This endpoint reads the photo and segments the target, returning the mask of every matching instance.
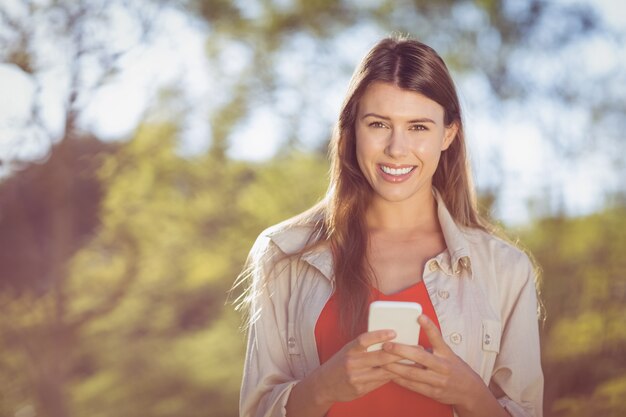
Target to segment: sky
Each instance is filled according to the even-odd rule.
[[[478,185],[484,187],[505,168],[508,173],[496,215],[507,224],[522,225],[533,217],[532,200],[542,201],[545,189],[551,184],[561,189],[569,214],[587,214],[602,207],[602,190],[595,185],[600,182],[610,189],[620,186],[610,169],[594,155],[583,157],[572,171],[556,171],[546,178],[546,166],[559,156],[545,144],[544,131],[518,111],[509,111],[496,120],[480,104],[489,99],[484,80],[471,74],[455,77],[464,110],[471,158]],[[181,153],[192,154],[206,150],[210,142],[210,132],[206,120],[213,98],[219,98],[220,87],[205,58],[205,34],[199,25],[190,24],[189,18],[179,13],[169,13],[161,17],[164,29],[151,45],[135,48],[123,61],[123,76],[99,91],[85,109],[83,124],[106,141],[129,137],[145,113],[145,108],[158,99],[154,86],[180,85],[190,103],[186,111],[186,121]],[[42,158],[46,153],[49,137],[33,129],[23,129],[28,119],[28,110],[36,88],[31,79],[14,67],[0,63],[0,160]],[[283,121],[271,108],[259,108],[236,129],[229,152],[232,157],[249,160],[264,160],[271,157],[281,145]],[[305,140],[323,137],[325,131],[330,132],[344,94],[348,78],[335,81],[337,85],[320,105],[318,119],[299,129]],[[64,83],[62,74],[51,73],[43,91],[46,103],[42,116],[51,132],[58,132],[62,128],[60,96]],[[626,61],[626,48],[616,49],[601,43],[586,46],[594,56],[598,72],[608,65],[623,65]],[[626,7],[618,0],[593,1],[611,26],[626,29]],[[360,42],[349,45],[344,52],[356,63],[382,33],[363,26],[355,36]],[[247,52],[232,47],[228,60],[236,73]],[[128,22],[120,20],[120,29],[114,32],[133,34]],[[298,64],[284,70],[285,76],[296,75]],[[297,105],[300,96],[284,98],[287,105]],[[122,37],[113,41],[122,43],[130,41]],[[263,132],[262,140],[258,140],[259,132]],[[545,113],[552,111],[546,106]]]

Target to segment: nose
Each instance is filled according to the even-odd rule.
[[[399,129],[392,129],[389,136],[387,145],[385,149],[385,154],[393,158],[400,158],[406,156],[408,152],[408,142],[406,137],[404,133]]]

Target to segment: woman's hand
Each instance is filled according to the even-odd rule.
[[[327,361],[307,377],[299,382],[293,387],[286,405],[287,416],[294,416],[303,417],[324,416],[334,402],[349,401],[358,398],[390,381],[395,375],[383,367],[401,359],[397,355],[380,350],[367,353],[367,348],[373,344],[387,342],[395,337],[395,332],[388,330],[380,330],[362,334],[347,344]]]
[[[414,361],[417,365],[408,365],[392,363],[383,366],[387,370],[394,373],[393,381],[398,384],[408,389],[419,393],[442,403],[453,405],[460,415],[473,415],[508,416],[507,412],[501,408],[479,375],[474,372],[469,365],[456,355],[446,343],[436,325],[426,316],[422,315],[418,320],[421,327],[426,333],[433,347],[432,353],[419,346],[411,346],[388,342],[383,345],[383,349],[387,352]]]
[[[331,402],[344,401],[349,401],[362,396],[385,384],[395,377],[395,374],[385,369],[384,366],[402,359],[394,354],[381,350],[368,352],[367,348],[373,344],[387,342],[395,337],[395,332],[388,330],[379,330],[361,334],[346,345],[319,368],[318,377],[324,383],[325,389],[321,396]]]

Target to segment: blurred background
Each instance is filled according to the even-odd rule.
[[[228,292],[258,232],[306,208],[323,196],[327,182],[326,145],[351,73],[363,54],[380,38],[394,32],[408,33],[434,47],[448,63],[462,98],[473,166],[483,211],[533,254],[541,267],[546,318],[541,327],[543,363],[546,379],[545,416],[626,416],[626,232],[626,143],[626,8],[622,1],[517,0],[237,0],[3,0],[0,4],[0,417],[236,416],[245,334],[239,330],[241,318],[227,302]]]

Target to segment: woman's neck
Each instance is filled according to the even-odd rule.
[[[413,199],[400,202],[391,202],[374,198],[367,209],[365,218],[370,233],[383,233],[387,232],[405,234],[436,231],[440,229],[437,214],[437,210],[436,201],[432,193],[427,193]]]

